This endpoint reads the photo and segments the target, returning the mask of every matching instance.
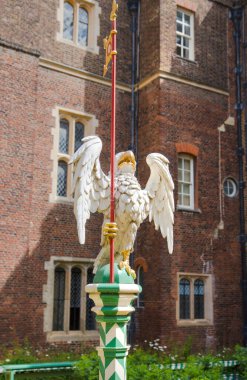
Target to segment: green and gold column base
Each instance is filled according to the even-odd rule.
[[[114,283],[109,283],[110,266],[106,265],[100,268],[97,272],[94,279],[94,283],[86,285],[86,292],[89,293],[90,298],[94,301],[95,305],[92,309],[96,314],[96,319],[99,323],[100,345],[97,349],[99,357],[99,380],[127,380],[126,365],[126,358],[128,354],[129,347],[127,344],[127,323],[129,322],[131,313],[135,310],[132,304],[134,300],[141,291],[141,287],[135,284],[133,278],[127,274],[125,269],[120,270],[116,263],[114,266]]]

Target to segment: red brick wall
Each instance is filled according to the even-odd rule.
[[[111,22],[109,18],[112,2],[104,0],[98,1],[101,8],[100,23],[100,37],[98,38],[99,54],[92,53],[80,48],[57,41],[57,34],[60,29],[60,25],[57,19],[57,12],[59,8],[59,0],[53,0],[46,2],[35,0],[31,3],[27,0],[23,0],[21,4],[15,1],[10,3],[8,0],[1,0],[0,30],[0,37],[5,40],[18,43],[28,48],[35,48],[41,52],[42,57],[70,66],[80,69],[87,70],[101,76],[102,75],[105,56],[105,52],[103,48],[103,40],[109,33],[111,29]],[[130,17],[125,0],[119,0],[119,15],[117,23],[118,35],[118,41],[117,45],[118,53],[118,81],[130,82],[131,74],[130,68],[131,60],[131,40]]]
[[[143,256],[148,264],[148,274],[144,277],[145,309],[137,311],[137,334],[140,340],[162,338],[163,343],[172,345],[176,341],[184,341],[192,335],[194,347],[215,347],[234,344],[241,341],[241,292],[239,279],[241,275],[238,239],[239,229],[238,198],[231,199],[224,197],[224,229],[216,231],[220,221],[219,202],[219,150],[218,129],[228,117],[228,97],[170,81],[158,80],[140,92],[139,156],[139,173],[142,184],[146,183],[149,173],[145,158],[150,152],[160,152],[167,156],[171,163],[170,169],[175,182],[175,200],[177,200],[177,154],[175,144],[180,143],[194,144],[198,149],[197,163],[198,179],[198,202],[199,212],[176,211],[174,231],[175,243],[173,256],[168,255],[166,244],[159,232],[154,231],[154,225],[144,223],[138,236],[138,245],[136,256]],[[176,322],[177,272],[196,273],[207,273],[213,275],[214,327],[178,327]],[[231,176],[237,179],[237,162],[235,157],[236,139],[236,132],[233,126],[226,126],[226,132],[221,133],[222,145],[222,177]],[[150,326],[150,319],[154,323]]]
[[[47,283],[47,273],[44,268],[44,262],[49,260],[51,255],[95,258],[99,250],[101,217],[93,215],[87,226],[86,245],[80,246],[78,242],[76,225],[71,205],[49,203],[52,181],[51,176],[52,168],[51,152],[54,147],[51,131],[55,126],[55,120],[51,112],[57,106],[66,107],[80,112],[84,111],[95,115],[99,123],[97,133],[104,141],[102,156],[101,160],[105,171],[109,172],[109,152],[110,110],[109,101],[111,94],[110,88],[74,78],[39,67],[37,57],[10,49],[3,48],[0,55],[1,91],[4,136],[3,134],[2,176],[4,180],[3,195],[4,204],[2,213],[4,238],[0,265],[1,273],[0,309],[1,321],[1,341],[8,344],[16,338],[23,340],[26,336],[34,344],[44,342],[42,293],[43,285]],[[128,108],[130,101],[130,95],[117,90],[117,150],[126,150],[129,143],[129,130],[127,126],[130,125]]]

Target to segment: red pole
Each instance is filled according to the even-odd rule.
[[[111,131],[111,165],[110,169],[111,177],[111,182],[110,215],[110,222],[113,223],[115,222],[115,203],[114,198],[115,188],[114,184],[115,172],[115,135],[116,113],[116,18],[112,22],[112,81],[112,108]],[[110,283],[114,283],[114,239],[110,239]]]

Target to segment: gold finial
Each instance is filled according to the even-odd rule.
[[[116,19],[117,15],[116,13],[118,9],[118,5],[116,1],[117,0],[113,0],[112,6],[112,10],[110,16],[110,20],[113,21]]]

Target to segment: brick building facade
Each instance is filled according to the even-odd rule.
[[[234,47],[231,22],[228,18],[228,8],[218,2],[203,0],[141,0],[136,42],[137,59],[135,93],[131,93],[131,78],[133,67],[131,47],[132,42],[131,17],[126,1],[119,0],[117,82],[117,151],[126,150],[131,142],[131,99],[135,98],[135,149],[138,156],[138,178],[144,187],[150,173],[144,158],[151,152],[163,153],[170,159],[170,169],[175,182],[175,243],[173,256],[168,254],[165,242],[152,224],[145,222],[139,230],[133,262],[144,288],[132,324],[132,334],[137,341],[160,338],[163,343],[182,342],[191,337],[195,347],[214,348],[242,343],[243,332],[241,277],[242,270],[239,243],[239,215],[237,137],[235,117]],[[79,246],[70,192],[71,170],[67,164],[77,142],[77,133],[87,135],[97,133],[103,140],[102,164],[105,171],[109,171],[110,127],[110,72],[104,80],[102,73],[104,54],[102,39],[109,33],[111,0],[95,0],[10,1],[3,0],[0,20],[0,103],[3,153],[2,158],[2,237],[2,250],[0,266],[0,340],[9,346],[14,340],[27,338],[34,344],[97,342],[98,334],[89,311],[90,304],[84,291],[84,285],[91,280],[91,267],[99,250],[101,217],[94,214],[87,225],[86,245]]]

